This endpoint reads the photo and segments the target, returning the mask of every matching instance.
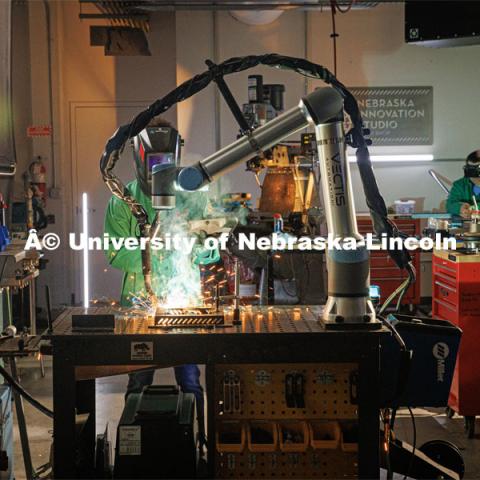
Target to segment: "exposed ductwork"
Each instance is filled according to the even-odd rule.
[[[213,1],[209,0],[139,0],[135,2],[130,2],[131,4],[136,3],[138,9],[154,11],[167,9],[174,10],[182,9],[189,10],[270,10],[278,9],[285,10],[299,9],[306,10],[316,10],[330,8],[330,0],[294,0],[290,1],[276,0],[261,0],[257,1],[235,0],[217,0]],[[353,8],[370,8],[379,4],[380,2],[363,1],[359,0],[354,2]],[[339,7],[348,6],[353,2],[350,0],[338,0]]]
[[[148,31],[148,13],[158,11],[193,10],[207,10],[246,11],[300,10],[307,11],[329,10],[331,6],[331,0],[294,0],[290,1],[276,0],[262,0],[256,1],[236,0],[108,0],[79,0],[81,8],[80,19],[106,19],[112,26],[123,27],[140,28],[144,31]],[[337,5],[341,8],[366,9],[376,7],[380,2],[356,0],[336,0]],[[95,5],[96,8],[92,11],[87,8]]]

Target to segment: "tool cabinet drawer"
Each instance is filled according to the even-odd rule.
[[[458,274],[456,266],[452,262],[448,262],[435,256],[433,257],[432,274],[441,276],[447,281],[449,280],[456,283],[458,279]]]
[[[444,319],[450,321],[456,325],[458,325],[458,307],[448,302],[434,298],[432,302],[432,317],[437,318]]]
[[[459,293],[457,287],[449,282],[447,282],[441,277],[435,276],[433,284],[433,292],[434,298],[450,304],[456,307],[459,303]]]

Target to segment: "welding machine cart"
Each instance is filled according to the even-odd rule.
[[[175,386],[156,385],[145,387],[141,393],[131,393],[128,397],[118,427],[115,454],[114,478],[195,478],[197,462],[195,432],[196,427],[195,416],[195,399],[193,394],[183,393]]]
[[[393,335],[382,339],[381,360],[381,385],[382,405],[392,408],[405,407],[443,407],[447,405],[455,367],[457,354],[462,333],[460,329],[448,321],[414,316],[396,314],[388,316],[386,320],[398,333],[404,341],[407,351],[411,351],[411,355],[403,353],[400,345]]]

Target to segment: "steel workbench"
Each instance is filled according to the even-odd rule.
[[[53,350],[54,438],[54,478],[84,478],[92,475],[94,460],[95,428],[95,377],[105,375],[105,371],[121,366],[170,366],[191,363],[204,364],[206,368],[207,398],[213,398],[215,365],[235,364],[356,363],[358,368],[358,477],[371,479],[379,477],[379,416],[378,412],[379,370],[379,343],[382,335],[387,334],[385,330],[369,331],[326,331],[317,320],[321,307],[295,307],[248,307],[241,313],[242,324],[237,326],[203,328],[153,329],[153,318],[128,315],[126,311],[119,309],[107,311],[115,314],[115,332],[78,333],[72,332],[72,314],[86,313],[83,308],[71,308],[62,313],[55,322],[50,338]],[[210,473],[213,477],[215,457],[214,402],[208,401],[208,461]],[[88,419],[83,428],[81,463],[78,462],[78,431],[76,434],[76,414],[84,414]],[[88,313],[106,313],[105,309],[89,308]]]

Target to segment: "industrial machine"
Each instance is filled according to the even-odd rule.
[[[193,394],[184,394],[175,386],[149,386],[140,394],[133,393],[128,396],[122,416],[119,422],[116,447],[114,478],[194,478],[196,474],[196,466],[197,462],[195,432],[195,400]],[[152,461],[160,450],[162,454],[162,462],[157,462]]]
[[[255,174],[261,192],[258,209],[250,214],[250,221],[257,222],[269,222],[273,229],[273,216],[281,214],[284,228],[294,232],[311,233],[312,224],[309,220],[310,207],[319,207],[318,198],[318,181],[315,177],[315,170],[318,166],[318,154],[314,133],[303,133],[300,141],[285,140],[261,152],[246,162],[247,169]],[[284,106],[283,94],[285,89],[283,85],[264,85],[262,75],[249,75],[248,81],[249,102],[243,105],[242,111],[249,126],[252,130],[261,126],[272,120],[283,112]],[[260,182],[259,173],[265,171],[264,182]]]
[[[250,210],[246,219],[247,227],[260,228],[267,234],[275,233],[291,235],[319,235],[325,222],[319,195],[319,169],[318,152],[314,133],[302,133],[299,141],[294,139],[287,139],[259,153],[246,162],[246,169],[254,174],[260,189],[260,196],[257,207]],[[326,296],[325,279],[325,256],[323,252],[311,252],[300,254],[296,252],[271,252],[263,256],[263,265],[259,268],[259,258],[262,254],[257,251],[254,256],[235,251],[235,255],[240,256],[247,266],[260,270],[256,279],[260,304],[324,304]],[[264,85],[262,75],[249,75],[248,80],[249,102],[243,105],[242,110],[249,127],[253,129],[265,124],[283,112],[284,108],[283,94],[285,89],[282,84]],[[312,275],[316,278],[316,282],[311,282]]]

